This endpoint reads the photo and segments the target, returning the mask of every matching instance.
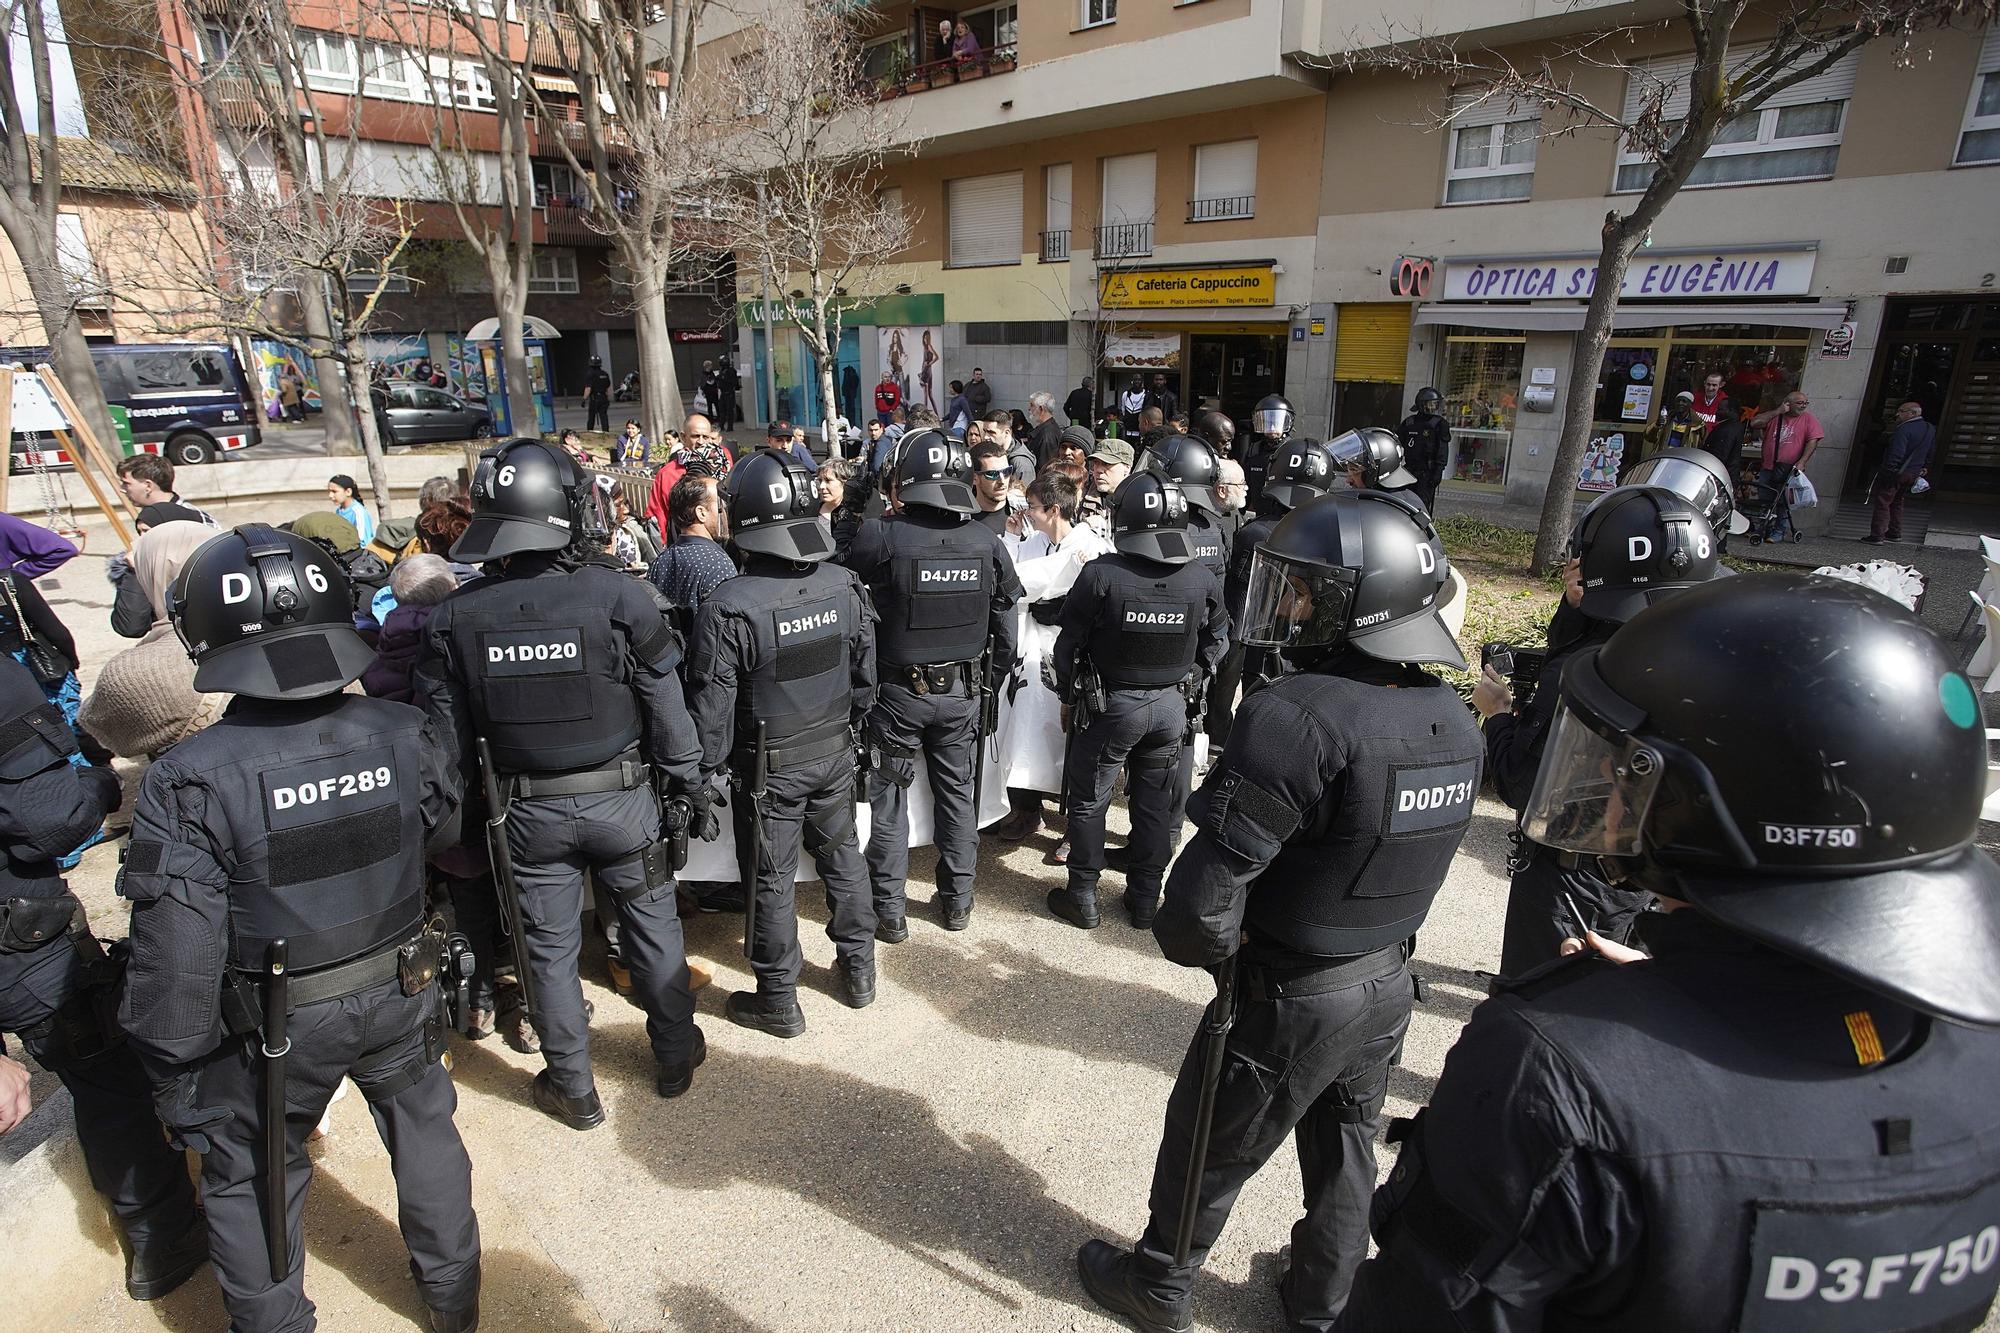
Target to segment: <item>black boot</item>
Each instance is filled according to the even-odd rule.
[[[143,1251],[135,1249],[128,1257],[126,1265],[126,1285],[129,1297],[138,1301],[152,1301],[167,1295],[181,1286],[209,1259],[209,1235],[204,1211],[194,1209],[186,1230],[170,1241],[155,1241]]]
[[[1084,890],[1080,893],[1068,888],[1051,889],[1046,898],[1047,906],[1054,915],[1082,929],[1095,929],[1101,920],[1095,887]]]
[[[1131,1319],[1145,1333],[1183,1333],[1192,1328],[1191,1301],[1185,1296],[1174,1302],[1163,1302],[1144,1291],[1133,1275],[1131,1253],[1101,1240],[1091,1240],[1080,1248],[1077,1258],[1079,1275],[1086,1291],[1100,1306]]]
[[[844,999],[848,1006],[855,1009],[865,1008],[874,1002],[876,991],[876,975],[874,963],[870,962],[863,964],[839,964],[842,982]]]
[[[874,933],[879,942],[895,944],[907,941],[909,934],[905,915],[899,914],[893,916],[885,915],[878,915],[878,923]]]
[[[738,991],[730,993],[725,1006],[726,1015],[732,1022],[783,1038],[792,1038],[802,1035],[806,1028],[804,1016],[795,999],[774,1005],[755,992]]]
[[[706,1054],[705,1036],[697,1026],[694,1031],[694,1035],[689,1057],[686,1061],[672,1066],[660,1066],[656,1073],[656,1092],[663,1098],[675,1098],[687,1092],[691,1086],[694,1070],[704,1062]]]
[[[972,901],[968,898],[963,904],[953,905],[940,898],[938,902],[941,924],[945,930],[953,932],[963,931],[968,928],[972,912]]]
[[[1150,894],[1137,890],[1128,888],[1123,900],[1132,926],[1138,929],[1150,929],[1157,915],[1160,903],[1159,889],[1154,889]]]
[[[604,1122],[605,1114],[600,1097],[594,1088],[582,1097],[574,1097],[563,1094],[555,1088],[550,1073],[546,1070],[536,1075],[532,1088],[533,1101],[536,1107],[575,1130],[586,1130],[596,1128]]]
[[[479,1310],[476,1300],[471,1306],[455,1311],[445,1311],[432,1307],[427,1307],[427,1313],[432,1333],[474,1333],[479,1324]]]

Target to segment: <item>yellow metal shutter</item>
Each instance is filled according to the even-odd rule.
[[[1338,306],[1334,374],[1334,380],[1403,383],[1410,335],[1412,305],[1407,302],[1351,303]]]

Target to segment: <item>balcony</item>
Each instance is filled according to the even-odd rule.
[[[1189,200],[1187,218],[1188,223],[1254,218],[1255,195],[1240,196],[1197,199]]]
[[[238,72],[231,67],[212,77],[215,103],[230,124],[241,130],[260,130],[271,124],[270,106],[282,104],[282,96],[276,92],[275,75]]]
[[[1094,229],[1094,248],[1098,259],[1128,258],[1150,256],[1153,251],[1153,223],[1149,221],[1140,223],[1127,223],[1099,226]]]
[[[570,150],[587,168],[591,163],[587,127],[580,119],[552,120],[537,118],[533,127],[533,154],[538,157],[562,159],[562,144],[567,144]],[[631,153],[630,137],[620,124],[608,118],[604,122],[607,148],[614,156]]]
[[[1065,229],[1040,232],[1040,252],[1039,257],[1041,263],[1055,263],[1066,262],[1070,257],[1070,231]]]
[[[575,196],[544,197],[544,192],[537,190],[537,207],[543,212],[546,242],[553,245],[586,246],[608,244],[605,236],[591,226],[589,220],[590,209],[585,201]]]
[[[885,74],[873,80],[871,87],[876,98],[881,101],[1013,72],[1017,66],[1017,45],[1009,44],[983,52],[980,56],[963,59],[949,58],[909,67],[899,74]]]

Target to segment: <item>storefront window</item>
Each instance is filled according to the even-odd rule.
[[[1453,450],[1445,473],[1447,481],[1498,488],[1504,484],[1519,395],[1526,340],[1480,336],[1452,337],[1446,339],[1442,392],[1445,398],[1444,412],[1453,432]]]

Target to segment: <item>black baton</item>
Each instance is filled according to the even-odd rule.
[[[1234,999],[1238,969],[1237,956],[1233,954],[1215,969],[1216,995],[1206,1011],[1201,1031],[1204,1043],[1203,1074],[1175,1244],[1175,1267],[1184,1267],[1190,1254],[1198,1209],[1224,1052],[1234,1016]]]
[[[487,802],[487,842],[497,898],[505,927],[512,938],[516,980],[523,1009],[532,1026],[538,1022],[541,1012],[533,981],[526,935],[526,923],[509,849],[507,822],[510,805],[503,779],[494,768],[489,744],[483,736],[476,741]]]
[[[290,1046],[287,1030],[289,976],[287,968],[287,941],[280,937],[269,944],[262,1053],[264,1064],[265,1174],[264,1178],[266,1239],[272,1284],[282,1284],[289,1273],[287,1158],[287,1105],[285,1065]]]
[[[747,826],[751,842],[748,860],[748,874],[744,888],[745,914],[744,951],[746,959],[753,958],[753,943],[757,919],[757,883],[762,869],[763,833],[763,815],[761,804],[767,785],[767,722],[761,718],[757,723],[756,738],[751,779],[747,786],[746,798],[749,806]]]

